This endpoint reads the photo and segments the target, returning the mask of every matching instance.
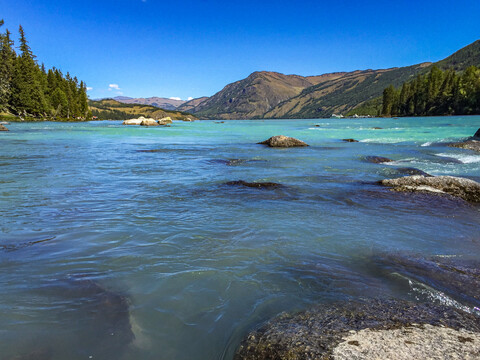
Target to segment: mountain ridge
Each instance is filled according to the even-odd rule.
[[[452,67],[457,71],[462,71],[471,65],[480,65],[480,40],[476,40],[448,57],[435,63],[425,62],[408,66],[373,70],[372,69],[330,73],[314,76],[287,75],[276,72],[262,71],[256,71],[245,78],[229,84],[212,96],[189,108],[190,111],[201,118],[210,119],[304,118],[316,118],[329,117],[334,113],[345,114],[359,106],[380,96],[385,88],[390,85],[399,86],[415,77],[428,71],[434,65],[444,68]]]

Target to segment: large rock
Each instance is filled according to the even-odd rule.
[[[137,119],[124,120],[123,125],[140,125],[144,119],[139,119],[141,118]]]
[[[381,180],[379,184],[390,187],[395,191],[416,192],[428,192],[444,194],[448,194],[472,202],[480,202],[480,183],[469,179],[449,176],[443,176],[429,177],[417,175],[391,179]]]
[[[480,322],[476,316],[447,306],[428,304],[416,304],[399,300],[381,300],[367,299],[363,301],[318,306],[297,314],[283,314],[275,318],[259,329],[251,332],[241,344],[236,353],[234,359],[239,360],[287,359],[291,360],[322,359],[354,359],[359,360],[382,359],[477,359],[480,355]]]
[[[159,126],[159,124],[156,120],[152,119],[145,119],[139,124],[142,126]]]
[[[159,120],[158,119],[158,124],[161,125],[167,125],[172,123],[173,122],[171,118],[169,117],[165,117],[163,118]]]
[[[10,123],[6,121],[2,121],[1,123],[0,121],[0,125],[9,125]]]
[[[0,125],[0,131],[8,131],[10,130],[3,125]]]
[[[293,147],[298,147],[307,146],[309,145],[300,140],[294,138],[281,135],[277,135],[279,136],[274,136],[262,142],[257,143],[260,144],[267,145],[270,147],[280,147],[284,148]]]
[[[478,140],[470,139],[463,142],[449,144],[448,146],[453,147],[466,149],[474,151],[480,152],[480,140]],[[478,133],[477,131],[476,136]]]

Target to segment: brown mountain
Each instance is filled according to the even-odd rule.
[[[265,113],[278,104],[288,99],[301,93],[301,91],[319,82],[324,77],[304,77],[296,75],[286,75],[274,72],[270,72],[263,71],[253,73],[245,79],[229,84],[222,90],[211,97],[201,102],[190,111],[203,118],[234,119],[261,118]],[[328,74],[328,77],[342,76],[340,75]]]
[[[368,100],[378,97],[383,91],[387,87],[391,84],[395,86],[399,86],[404,82],[412,78],[417,74],[430,65],[430,63],[424,63],[407,67],[376,70],[366,70],[347,73],[340,77],[322,82],[306,89],[298,95],[283,102],[270,110],[263,115],[264,118],[311,118],[328,117],[335,113],[346,113],[360,104]]]

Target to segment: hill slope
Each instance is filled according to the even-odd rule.
[[[313,85],[318,81],[317,77],[308,78],[295,75],[286,75],[278,73],[261,71],[253,73],[246,78],[228,85],[222,90],[211,97],[203,101],[192,109],[196,115],[205,118],[236,119],[257,118],[261,118],[263,114],[279,103],[299,94],[302,90]]]
[[[392,84],[399,86],[404,82],[412,78],[431,63],[425,63],[407,67],[377,70],[373,70],[355,71],[350,73],[346,73],[339,78],[323,82],[303,90],[300,94],[278,105],[271,110],[264,114],[264,118],[309,118],[328,117],[335,113],[345,113],[360,104],[376,97],[383,92],[384,88]]]
[[[197,118],[189,113],[160,109],[154,106],[137,104],[128,104],[122,103],[113,99],[105,99],[97,101],[89,100],[89,107],[93,116],[97,116],[101,120],[122,120],[134,118],[141,116],[149,118],[160,119],[166,117],[170,117],[174,120],[183,120],[188,118],[195,119]]]
[[[480,39],[461,49],[450,56],[434,64],[442,70],[452,68],[456,71],[462,71],[471,66],[480,66]]]
[[[199,104],[208,99],[208,97],[199,97],[201,98],[196,98],[186,102],[178,107],[177,110],[180,111],[189,112],[193,112],[193,111]]]

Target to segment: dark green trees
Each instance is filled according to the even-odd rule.
[[[65,77],[59,70],[54,68],[47,71],[43,64],[39,66],[27,41],[23,28],[19,27],[20,39],[19,51],[18,56],[14,49],[14,44],[8,31],[0,35],[0,112],[12,114],[22,118],[41,119],[56,119],[85,120],[91,118],[88,108],[86,86],[83,82],[79,83],[76,77],[72,78],[68,73]],[[0,21],[0,27],[4,22]]]
[[[444,115],[464,115],[480,114],[480,69],[473,66],[466,69],[462,74],[458,74],[452,69],[443,71],[434,66],[429,73],[422,76],[418,75],[413,81],[403,84],[402,88],[398,90],[391,86],[385,89],[383,95],[383,99],[382,116],[421,116]]]

